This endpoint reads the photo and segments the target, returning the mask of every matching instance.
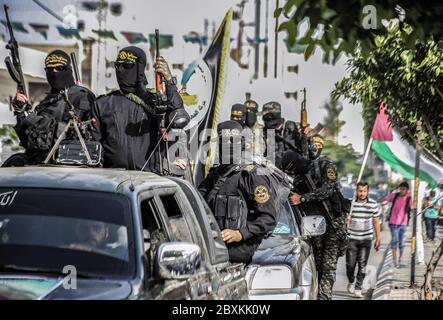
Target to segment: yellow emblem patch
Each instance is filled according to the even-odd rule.
[[[46,66],[47,65],[52,64],[68,64],[68,60],[64,57],[57,55],[53,54],[53,55],[48,56],[45,61]]]
[[[254,166],[255,165],[250,164],[250,165],[245,166],[243,170],[247,172],[249,172],[253,170]]]
[[[127,60],[133,62],[137,62],[135,61],[139,58],[133,54],[134,53],[123,51],[121,51],[118,56],[118,59],[121,60]]]
[[[332,180],[336,180],[336,174],[334,169],[330,168],[328,168],[327,171],[327,175],[328,179]]]
[[[256,202],[262,204],[266,203],[269,200],[270,196],[268,190],[265,186],[261,185],[256,187],[254,193],[254,197]]]

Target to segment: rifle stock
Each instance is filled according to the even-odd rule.
[[[10,37],[10,39],[5,47],[10,51],[10,56],[5,57],[5,63],[7,67],[9,73],[11,77],[17,84],[17,92],[23,94],[28,97],[27,92],[19,54],[18,45],[13,32],[13,28],[10,20],[8,11],[9,7],[6,5],[4,5],[4,9],[6,18],[7,25]]]

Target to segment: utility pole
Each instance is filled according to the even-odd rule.
[[[279,22],[279,18],[277,15],[275,22],[275,36],[274,55],[274,78],[277,78],[277,71],[278,53],[278,30]],[[276,0],[276,8],[279,8],[279,0]]]
[[[264,77],[267,78],[268,74],[268,30],[269,12],[269,0],[266,0],[266,10],[265,35],[266,39],[264,51]]]
[[[261,0],[256,0],[255,5],[255,36],[254,40],[255,48],[255,56],[254,75],[254,79],[257,79],[259,74],[259,62],[260,50],[259,52],[260,46],[260,14]]]
[[[417,224],[418,202],[418,197],[420,182],[420,163],[421,147],[419,141],[421,129],[421,120],[417,120],[415,147],[416,148],[415,169],[414,191],[413,200],[414,206],[412,218],[413,216],[413,231],[411,245],[411,265],[410,284],[411,288],[415,286],[415,271],[416,249],[416,244]]]

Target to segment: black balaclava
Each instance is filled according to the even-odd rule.
[[[217,128],[218,135],[219,151],[219,157],[220,165],[225,165],[236,164],[240,163],[242,151],[242,128],[241,124],[236,121],[232,120],[228,120],[219,124]]]
[[[75,85],[75,81],[73,75],[71,64],[71,60],[68,54],[61,50],[55,50],[48,54],[45,60],[45,67],[47,79],[49,84],[53,91],[59,92],[64,89],[69,88],[74,85]],[[59,65],[55,68],[62,69],[57,71],[56,71],[49,65]]]
[[[246,126],[252,129],[256,123],[257,122],[257,118],[258,106],[257,102],[256,102],[252,100],[248,100],[244,103],[247,109],[246,117],[246,121],[245,122]]]
[[[265,124],[265,128],[268,129],[274,129],[278,132],[280,133],[282,129],[283,128],[279,128],[281,124],[283,124],[285,120],[281,117],[281,113],[280,112],[276,112],[272,111],[267,113],[263,116],[263,120]]]
[[[119,51],[117,58],[117,62],[121,62],[125,63],[129,65],[132,63],[135,65],[131,68],[125,68],[124,66],[116,67],[116,73],[117,81],[121,90],[125,93],[135,93],[137,94],[146,92],[147,79],[145,73],[147,58],[145,52],[141,49],[137,47],[133,46],[128,46]]]
[[[309,160],[304,157],[298,153],[294,151],[288,151],[286,152],[285,152],[282,158],[281,165],[282,170],[286,173],[290,175],[293,175],[304,174],[308,173],[309,167]]]
[[[245,105],[241,104],[234,104],[231,108],[231,120],[234,121],[238,122],[243,128],[245,125],[247,109]]]

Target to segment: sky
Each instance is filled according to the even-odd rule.
[[[233,60],[229,61],[227,85],[223,105],[222,118],[227,118],[231,104],[244,101],[246,92],[251,92],[252,98],[262,105],[267,102],[275,100],[282,103],[283,118],[299,121],[301,98],[300,90],[307,88],[307,103],[310,123],[314,125],[323,120],[325,113],[321,107],[328,100],[335,83],[346,75],[345,59],[343,56],[334,66],[322,63],[322,52],[318,47],[314,55],[305,63],[303,55],[288,54],[282,40],[286,36],[280,32],[278,56],[279,78],[275,79],[271,76],[263,78],[263,68],[260,69],[260,80],[251,82],[253,67],[248,70],[241,70]],[[108,13],[104,28],[114,30],[119,41],[109,41],[104,49],[107,60],[113,60],[118,50],[128,44],[118,32],[123,31],[132,31],[141,32],[146,35],[158,28],[161,33],[174,35],[175,47],[162,53],[170,64],[184,62],[188,64],[200,56],[198,46],[184,43],[181,37],[191,31],[203,32],[204,19],[209,20],[209,35],[213,33],[213,25],[218,26],[229,8],[235,8],[239,0],[164,0],[160,1],[146,0],[120,0],[123,5],[123,14],[117,18]],[[358,152],[363,152],[363,123],[360,106],[343,101],[344,110],[341,117],[346,123],[339,137],[339,144],[351,143]],[[13,21],[46,23],[53,25],[61,23],[45,12],[31,0],[0,0],[0,4],[8,4],[11,8],[11,17]],[[71,11],[71,4],[75,10],[80,9],[80,0],[69,1],[39,0],[61,16],[66,17]],[[270,18],[268,26],[269,48],[269,74],[273,74],[274,62],[274,19]],[[87,29],[98,28],[97,14],[80,10],[74,13],[78,18],[86,20]],[[104,76],[109,70],[100,69],[100,78],[105,85],[96,91],[103,91],[107,87],[116,87],[115,79],[112,75],[108,78]],[[254,21],[254,0],[250,0],[246,3],[243,15],[245,22]],[[52,27],[49,32],[49,40],[55,43],[72,43],[72,41],[60,38],[56,29]],[[41,35],[30,32],[30,34],[15,34],[20,42],[33,41]],[[266,37],[265,28],[266,0],[262,0],[261,10],[262,24],[261,37]],[[299,74],[290,74],[281,71],[285,66],[299,64]],[[289,100],[284,97],[283,92],[291,92],[299,91],[299,100]],[[243,47],[250,64],[254,64],[254,52],[247,47]],[[231,38],[236,37],[238,30],[238,24],[234,22],[231,31]],[[244,36],[253,38],[254,28],[246,27]],[[276,1],[270,0],[269,15],[271,17]],[[179,71],[174,70],[178,79],[182,78]],[[263,59],[264,45],[261,45],[261,59]],[[0,32],[4,32],[3,25],[0,25]],[[109,3],[119,2],[113,0]]]

